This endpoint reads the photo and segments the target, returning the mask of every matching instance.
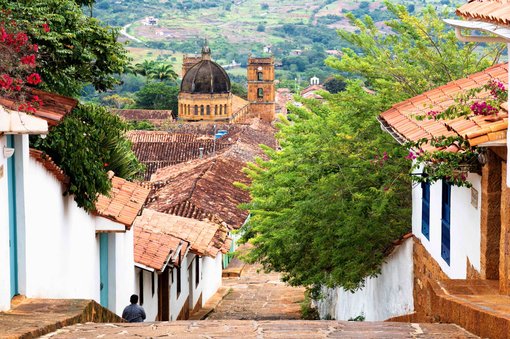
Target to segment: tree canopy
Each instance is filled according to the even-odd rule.
[[[16,1],[0,0],[0,7],[2,11],[3,20],[9,21],[13,20],[30,36],[32,43],[36,43],[39,47],[39,55],[37,70],[44,82],[44,88],[50,91],[65,95],[74,96],[78,95],[83,86],[90,83],[98,90],[103,91],[111,88],[120,81],[113,75],[123,72],[127,65],[128,59],[123,45],[117,41],[118,31],[111,27],[102,25],[98,20],[84,14],[76,2],[71,0],[22,0]]]
[[[348,81],[345,90],[335,94],[325,94],[325,104],[304,100],[301,108],[291,107],[289,116],[280,123],[277,138],[282,150],[265,149],[269,160],[258,160],[244,169],[253,182],[247,188],[252,196],[252,202],[243,206],[252,213],[249,222],[245,225],[242,239],[256,245],[244,257],[252,262],[260,262],[265,269],[282,272],[286,280],[293,285],[316,286],[339,286],[352,290],[362,286],[365,278],[377,274],[394,241],[410,231],[411,221],[409,162],[404,159],[408,152],[382,131],[376,117],[394,103],[484,68],[498,59],[499,50],[477,49],[475,44],[458,44],[453,32],[446,28],[433,8],[427,8],[419,17],[410,16],[404,6],[395,6],[386,2],[389,11],[398,18],[389,23],[395,34],[384,34],[378,31],[370,18],[359,20],[351,16],[352,23],[360,30],[355,33],[340,31],[340,37],[352,43],[360,53],[355,54],[353,50],[345,50],[342,59],[330,58],[326,62],[336,70],[358,79]]]

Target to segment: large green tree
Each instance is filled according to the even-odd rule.
[[[116,29],[102,25],[99,21],[84,14],[76,2],[71,0],[20,0],[16,1],[0,0],[0,5],[2,20],[13,20],[31,36],[31,41],[39,45],[39,55],[37,69],[43,80],[46,89],[63,95],[76,96],[85,84],[91,83],[96,89],[101,91],[109,89],[119,82],[115,74],[123,73],[128,63],[128,58],[122,44],[117,41],[118,33]]]
[[[262,263],[265,269],[283,272],[285,279],[294,285],[317,286],[322,284],[353,289],[361,287],[365,277],[377,274],[394,241],[410,230],[410,188],[409,165],[404,158],[407,152],[382,131],[376,117],[394,103],[484,68],[497,60],[499,50],[478,49],[475,44],[458,44],[452,31],[445,27],[439,14],[429,7],[418,17],[410,16],[405,7],[386,4],[395,19],[388,24],[393,30],[393,34],[382,34],[372,23],[371,19],[358,20],[351,16],[352,23],[360,30],[355,33],[340,31],[340,36],[354,45],[359,53],[345,49],[342,59],[329,58],[328,64],[344,74],[349,74],[359,79],[348,81],[345,90],[337,94],[325,95],[325,104],[305,100],[303,108],[292,108],[288,120],[282,120],[278,137],[282,150],[265,149],[269,160],[259,160],[247,167],[246,171],[253,183],[248,187],[253,201],[245,206],[252,215],[244,229],[243,240],[256,245],[246,256],[249,261]],[[367,91],[366,86],[376,91]]]

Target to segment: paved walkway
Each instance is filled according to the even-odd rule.
[[[418,324],[371,322],[304,321],[300,320],[268,321],[228,320],[216,321],[183,321],[158,323],[122,324],[95,324],[75,325],[61,329],[51,335],[44,336],[43,338],[61,339],[80,338],[143,338],[156,337],[218,339],[234,338],[251,339],[292,339],[309,338],[313,339],[330,338],[367,338],[388,339],[411,338],[458,339],[477,338],[455,325],[443,324]]]
[[[231,319],[244,320],[269,320],[300,319],[300,304],[304,299],[304,289],[292,287],[287,285],[280,280],[280,275],[276,273],[268,273],[258,272],[262,267],[255,265],[246,265],[243,270],[240,277],[231,277],[223,279],[223,287],[228,288],[229,292],[206,319],[215,320]]]

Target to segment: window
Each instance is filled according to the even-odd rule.
[[[263,81],[263,73],[261,72],[257,72],[257,80],[259,81]]]
[[[154,296],[155,292],[155,274],[153,271],[151,274],[151,282],[152,292],[152,296]]]
[[[445,261],[450,266],[450,221],[451,209],[450,211],[451,203],[451,184],[443,180],[442,185],[442,198],[441,221],[441,256]]]
[[[214,111],[214,115],[218,115],[218,105],[215,105]]]
[[[194,108],[194,115],[198,115],[198,105],[195,105]]]
[[[181,267],[178,267],[177,270],[177,277],[176,275],[177,283],[177,296],[178,298],[181,292]]]
[[[143,277],[143,270],[140,270],[139,275],[139,304],[142,305],[143,305],[144,299],[144,294]]]
[[[259,98],[263,98],[264,96],[264,90],[262,88],[258,88],[257,93],[257,97]]]
[[[200,110],[200,115],[202,115],[203,117],[204,113],[204,105],[201,105]]]
[[[211,115],[211,109],[209,105],[207,105],[206,110],[206,115]]]
[[[196,288],[199,284],[200,280],[200,258],[198,255],[195,259],[195,286]]]
[[[429,241],[430,239],[430,226],[429,228],[430,222],[430,183],[426,182],[421,183],[422,191],[422,233]]]

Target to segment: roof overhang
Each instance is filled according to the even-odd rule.
[[[135,262],[135,267],[137,267],[143,270],[150,272],[154,272],[155,270],[155,269],[142,264],[138,263]]]
[[[469,21],[450,19],[444,19],[445,23],[452,26],[456,28],[456,34],[458,39],[465,42],[491,42],[510,43],[510,28],[506,26],[502,26],[491,23],[484,22],[480,21]],[[482,36],[464,36],[461,31],[462,29],[471,30],[475,30],[484,32],[496,35],[496,37]]]
[[[15,111],[7,109],[0,105],[0,134],[48,134],[48,125],[46,121],[42,119],[36,117],[23,112]]]

